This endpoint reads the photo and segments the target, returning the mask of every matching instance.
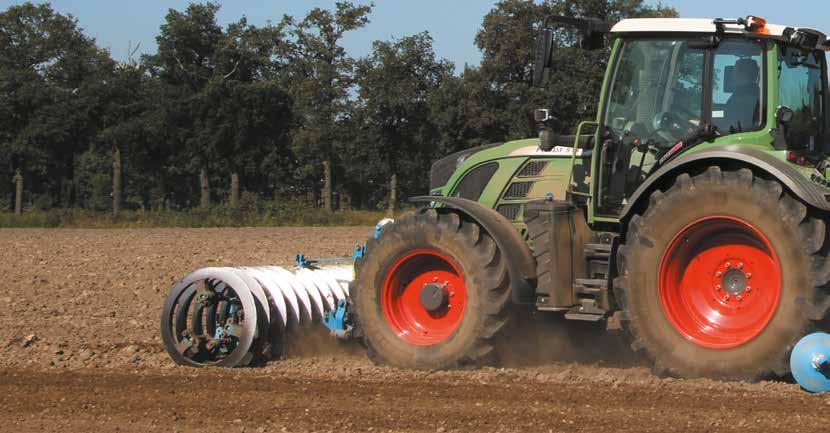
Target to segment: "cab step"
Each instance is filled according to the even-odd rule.
[[[569,320],[574,320],[596,322],[602,320],[606,315],[606,311],[598,307],[595,300],[591,299],[581,299],[581,305],[574,307],[565,314],[565,318]]]

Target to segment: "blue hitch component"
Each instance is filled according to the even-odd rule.
[[[325,312],[323,319],[323,323],[330,331],[333,336],[342,339],[346,339],[351,337],[353,329],[353,326],[347,322],[348,312],[348,302],[345,300],[340,300],[337,304],[337,308],[333,311]]]
[[[365,245],[355,245],[353,252],[351,257],[338,257],[332,258],[310,259],[303,253],[299,253],[295,255],[295,262],[298,269],[315,269],[319,263],[345,262],[354,261],[365,256]],[[394,220],[388,218],[379,222],[375,227],[373,231],[373,236],[375,239],[379,239],[382,232],[382,228],[386,225],[394,222]]]
[[[295,261],[297,268],[302,269],[316,269],[318,264],[323,263],[343,262],[352,261],[354,257],[340,257],[330,258],[310,259],[306,257],[304,253],[298,253],[295,257]]]
[[[824,333],[813,333],[801,339],[793,349],[790,359],[790,368],[795,379],[801,387],[810,392],[817,393],[830,392],[830,334]]]
[[[295,262],[298,268],[303,269],[310,267],[311,263],[311,261],[307,259],[304,253],[299,253],[295,255]]]

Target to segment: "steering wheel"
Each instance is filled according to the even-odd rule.
[[[681,138],[691,127],[696,126],[692,120],[693,116],[687,118],[681,114],[677,114],[673,112],[665,111],[656,114],[652,119],[652,127],[656,133],[669,142],[675,141]]]

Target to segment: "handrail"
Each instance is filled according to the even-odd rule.
[[[587,126],[597,128],[599,127],[599,123],[595,121],[584,121],[579,123],[576,133],[571,160],[571,168],[566,193],[579,196],[587,197],[591,197],[591,193],[584,193],[572,190],[573,182],[573,175],[577,153],[578,153],[580,140],[583,128]]]

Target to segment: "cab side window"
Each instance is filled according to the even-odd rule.
[[[818,57],[815,53],[798,50],[790,47],[782,46],[780,51],[779,62],[779,89],[780,105],[791,109],[794,114],[787,131],[787,141],[789,149],[816,151],[816,141],[824,132],[823,118],[824,102],[824,86],[822,80],[822,67]]]
[[[723,41],[715,51],[712,102],[712,124],[723,134],[732,134],[760,130],[764,122],[764,104],[763,43],[749,40],[735,39]]]

